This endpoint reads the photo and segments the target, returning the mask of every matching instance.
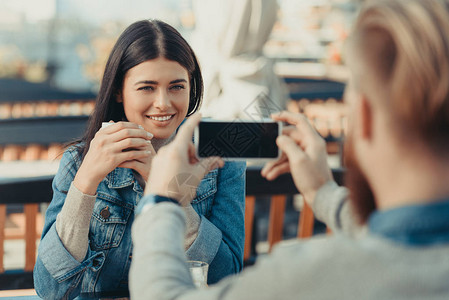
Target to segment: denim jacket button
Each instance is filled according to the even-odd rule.
[[[101,210],[100,214],[104,219],[108,219],[110,216],[110,214],[108,206],[105,207],[105,208]]]

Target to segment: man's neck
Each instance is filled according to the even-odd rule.
[[[383,166],[379,166],[380,171],[376,172],[377,179],[373,179],[373,189],[376,200],[377,208],[381,210],[385,210],[397,207],[416,204],[421,204],[433,202],[449,198],[449,159],[437,159],[428,155],[424,155],[419,157],[404,156],[388,164],[386,161]]]

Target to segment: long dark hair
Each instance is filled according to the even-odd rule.
[[[160,57],[177,62],[186,69],[189,75],[190,83],[190,93],[189,106],[187,116],[189,116],[198,110],[201,104],[203,92],[203,81],[199,65],[196,57],[192,49],[186,41],[176,29],[164,22],[157,20],[142,20],[132,24],[121,34],[111,52],[106,65],[99,92],[97,96],[94,110],[88,121],[87,128],[85,133],[78,148],[78,152],[84,157],[89,149],[89,145],[95,134],[100,128],[102,122],[106,122],[112,120],[115,122],[123,120],[125,115],[122,103],[117,103],[116,99],[117,95],[121,92],[124,78],[127,71],[137,65],[143,62]]]

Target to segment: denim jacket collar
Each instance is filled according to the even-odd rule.
[[[368,223],[369,228],[372,233],[409,246],[421,246],[433,244],[449,243],[449,198],[435,203],[408,206],[384,211],[376,211],[370,217]]]

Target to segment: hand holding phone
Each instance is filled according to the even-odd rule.
[[[323,185],[332,180],[332,173],[328,163],[326,147],[326,143],[324,140],[304,115],[285,111],[272,116],[274,120],[285,122],[293,126],[286,127],[289,129],[284,131],[282,137],[278,139],[278,144],[280,148],[284,150],[282,156],[279,160],[267,162],[261,173],[267,180],[273,180],[285,173],[291,173],[296,186],[301,192],[308,204],[312,206],[317,192]]]
[[[215,156],[219,156],[226,160],[270,160],[280,158],[280,151],[276,144],[276,140],[282,131],[282,123],[269,120],[256,122],[252,121],[232,121],[206,120],[201,121],[195,129],[194,141],[197,155],[200,158]]]

